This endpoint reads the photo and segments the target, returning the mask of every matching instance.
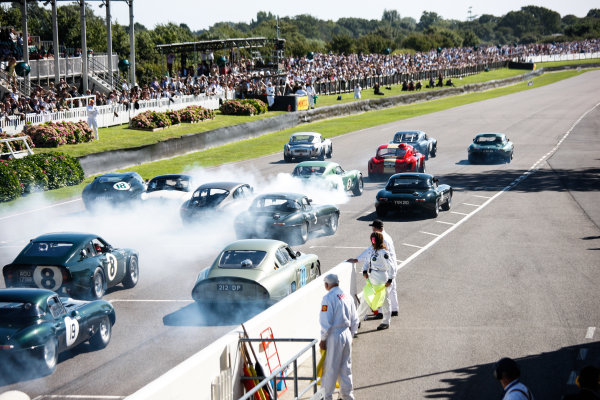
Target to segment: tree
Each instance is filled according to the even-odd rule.
[[[340,35],[335,35],[332,39],[328,46],[329,50],[335,53],[340,53],[349,54],[355,52],[354,40],[350,36]]]
[[[461,33],[462,35],[462,41],[463,46],[470,47],[477,45],[481,42],[478,36],[471,30],[466,30]]]
[[[441,21],[442,21],[442,17],[437,14],[438,13],[433,12],[423,11],[419,23],[417,24],[418,28],[422,30],[426,30],[433,26]]]
[[[384,9],[382,17],[382,21],[385,22],[389,23],[390,25],[394,25],[401,21],[400,15],[397,10],[390,10]]]

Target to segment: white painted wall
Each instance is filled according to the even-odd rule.
[[[218,340],[141,389],[126,398],[130,400],[168,400],[184,399],[211,400],[211,384],[227,366],[227,361],[230,357],[232,364],[233,388],[234,400],[242,395],[240,367],[241,357],[238,345],[238,338],[243,335],[243,329],[239,326]],[[322,276],[274,305],[245,323],[250,338],[259,338],[262,331],[268,327],[272,329],[275,338],[320,338],[319,314],[321,301],[326,292]],[[340,280],[340,287],[347,293],[353,293],[353,271],[352,264],[343,262],[326,273],[337,273]],[[295,343],[291,344],[277,343],[278,351],[282,365],[308,343]],[[254,344],[255,351],[265,367],[266,365],[263,352],[259,353],[259,344]],[[288,381],[288,390],[293,390],[293,381]],[[301,381],[299,385],[300,391],[307,385]],[[310,350],[300,362],[311,356]]]

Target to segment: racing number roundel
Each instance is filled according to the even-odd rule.
[[[108,264],[107,264],[106,268],[107,270],[108,280],[111,281],[115,279],[117,273],[117,269],[118,265],[116,257],[112,254],[108,253],[109,254],[106,254]]]
[[[55,291],[59,289],[62,286],[63,280],[61,271],[59,267],[51,266],[37,266],[34,271],[33,275],[33,279],[37,287]]]
[[[348,177],[346,185],[346,189],[347,191],[351,190],[352,183],[352,179]]]
[[[121,181],[114,184],[113,187],[115,190],[119,190],[121,191],[128,190],[132,187],[129,184],[129,183]]]
[[[79,330],[79,324],[77,320],[67,316],[64,319],[65,324],[65,328],[66,346],[69,347],[73,345],[76,341],[78,336]]]

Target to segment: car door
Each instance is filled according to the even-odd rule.
[[[47,307],[53,319],[55,336],[57,340],[59,352],[75,347],[75,346],[88,338],[85,335],[85,328],[81,326],[81,316],[77,313],[73,316],[68,315],[67,311],[57,295],[52,295],[47,300]]]
[[[106,242],[101,238],[99,237],[92,240],[92,242],[96,251],[96,255],[95,259],[102,267],[104,271],[107,287],[111,287],[120,283],[125,275],[126,263],[126,259],[125,252],[120,249],[114,249]]]
[[[276,290],[278,295],[282,297],[293,292],[297,289],[296,275],[291,262],[291,257],[286,253],[284,245],[275,251],[275,256],[277,268],[277,272],[280,276],[279,280],[279,284]]]
[[[308,200],[305,196],[301,201],[301,205],[302,209],[303,217],[305,221],[309,222],[309,231],[317,230],[321,222],[317,213]]]
[[[340,177],[341,177],[342,183],[345,191],[350,191],[352,187],[353,180],[351,174],[345,171],[344,171],[342,167],[338,165],[335,169],[335,173]]]

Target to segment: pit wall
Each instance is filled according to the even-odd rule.
[[[126,398],[130,400],[173,400],[182,399],[211,400],[212,384],[218,380],[220,375],[226,376],[230,371],[232,379],[223,378],[222,387],[233,391],[233,398],[238,399],[243,393],[241,382],[241,354],[239,350],[238,341],[243,334],[242,326],[238,326],[218,340]],[[250,338],[259,338],[261,332],[270,327],[275,338],[304,338],[315,339],[320,337],[319,313],[322,298],[326,293],[322,276],[244,323]],[[352,264],[343,262],[326,273],[336,273],[340,280],[340,286],[346,293],[355,294],[355,277]],[[282,365],[309,343],[278,343],[277,348]],[[254,350],[267,373],[268,371],[264,353],[257,343],[253,343]],[[299,363],[312,355],[310,350],[299,359]],[[293,381],[288,381],[288,389],[293,390]],[[299,381],[300,390],[306,386],[305,382]]]
[[[83,156],[79,158],[86,177],[151,162],[157,161],[198,151],[287,129],[306,123],[345,116],[407,104],[426,101],[473,92],[477,92],[514,84],[541,75],[546,69],[542,68],[538,70],[514,77],[504,79],[466,85],[459,87],[452,87],[395,96],[388,96],[317,108],[306,111],[293,112],[243,124],[221,128],[205,132],[189,134],[176,138],[172,138],[155,144],[126,149],[115,150]]]

